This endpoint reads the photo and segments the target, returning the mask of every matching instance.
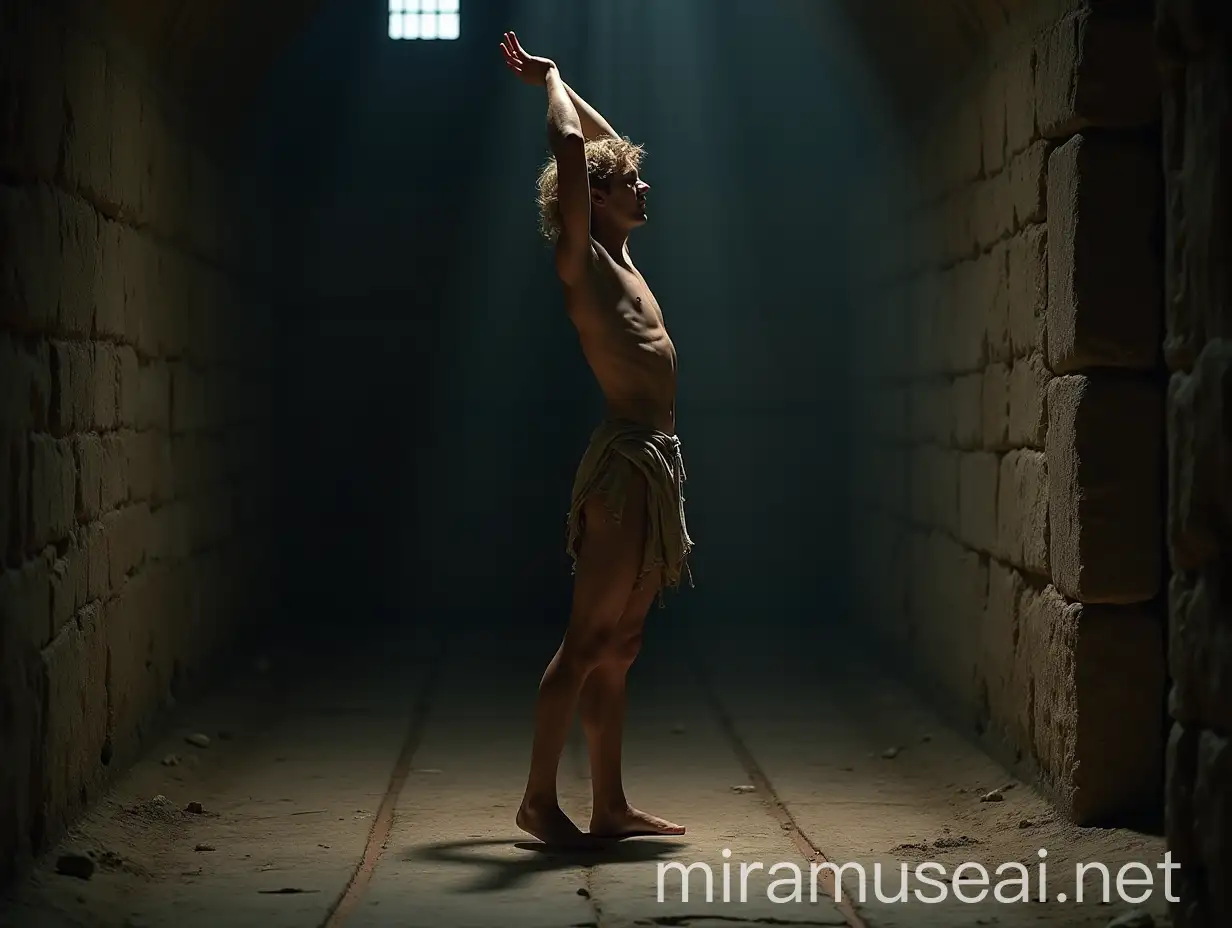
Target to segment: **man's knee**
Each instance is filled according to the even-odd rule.
[[[615,634],[613,628],[605,624],[601,626],[579,631],[572,630],[567,634],[561,654],[561,660],[570,672],[585,675],[597,666],[610,660],[620,641]]]
[[[628,666],[635,662],[640,652],[643,638],[642,633],[639,631],[632,634],[626,634],[613,642],[608,659],[612,662]]]

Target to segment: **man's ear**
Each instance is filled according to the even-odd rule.
[[[594,207],[601,207],[605,205],[606,199],[606,193],[598,187],[591,186],[591,202]]]

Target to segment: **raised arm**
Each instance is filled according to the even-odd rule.
[[[553,66],[547,71],[545,79],[548,101],[547,126],[549,143],[557,164],[557,198],[562,230],[557,240],[556,261],[558,274],[564,282],[572,282],[584,270],[590,255],[590,190],[582,120],[557,69]]]
[[[619,136],[609,123],[589,104],[566,83],[565,89],[576,110],[581,122],[584,136],[588,140],[605,137],[619,138]]]
[[[547,97],[547,128],[549,144],[557,166],[557,201],[561,222],[561,229],[556,248],[557,275],[568,284],[574,281],[585,271],[591,255],[590,232],[590,188],[585,149],[586,139],[614,133],[604,119],[564,83],[554,62],[549,59],[529,55],[521,46],[515,33],[507,32],[501,46],[507,64],[525,83],[546,88]]]

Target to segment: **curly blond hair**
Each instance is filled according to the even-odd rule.
[[[627,137],[603,137],[587,141],[585,147],[588,174],[591,185],[605,187],[615,177],[628,171],[639,169],[645,147],[634,143]],[[550,157],[542,169],[537,182],[538,194],[537,200],[540,216],[540,231],[550,241],[555,241],[561,230],[561,220],[559,212],[557,163],[554,157]]]

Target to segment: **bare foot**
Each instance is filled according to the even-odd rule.
[[[590,834],[599,838],[615,839],[638,836],[667,836],[684,835],[686,831],[685,827],[635,809],[627,805],[623,809],[609,813],[591,815]]]
[[[592,846],[594,840],[581,831],[556,804],[539,806],[523,801],[516,815],[516,825],[550,847],[577,848]]]

